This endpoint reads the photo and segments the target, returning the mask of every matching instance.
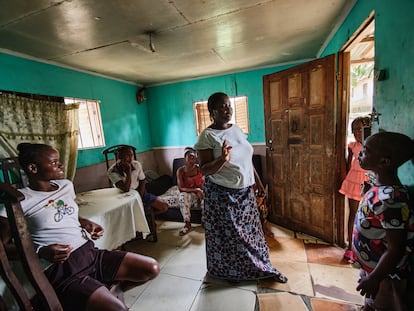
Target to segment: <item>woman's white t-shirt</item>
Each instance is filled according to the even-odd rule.
[[[225,139],[228,147],[229,146],[233,147],[230,152],[230,160],[224,164],[221,170],[209,176],[210,180],[215,183],[222,186],[235,189],[241,189],[253,185],[255,182],[252,158],[253,154],[253,148],[247,140],[246,136],[238,126],[233,123],[229,128],[222,130],[207,128],[200,134],[198,141],[195,145],[195,149],[200,150],[212,149],[214,159],[219,158],[222,154],[222,146]]]

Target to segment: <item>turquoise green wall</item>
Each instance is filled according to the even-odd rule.
[[[403,133],[414,139],[414,76],[413,72],[414,42],[414,36],[412,32],[414,28],[414,21],[413,17],[414,7],[414,1],[408,0],[400,0],[396,1],[376,1],[376,36],[375,40],[376,58],[376,69],[386,70],[386,80],[376,82],[374,104],[377,111],[382,114],[380,117],[379,128],[388,131],[394,131]],[[401,167],[399,172],[403,183],[407,184],[414,188],[414,168],[411,162],[409,162]]]
[[[414,0],[382,1],[359,0],[325,50],[322,56],[338,51],[369,15],[373,10],[375,14],[375,70],[386,70],[386,80],[375,82],[374,106],[381,115],[378,124],[374,124],[373,133],[382,130],[400,132],[414,138],[414,95],[414,77],[413,73],[414,39],[412,32],[414,21],[412,13],[414,9]],[[414,188],[414,168],[411,162],[407,162],[399,171],[402,182]]]
[[[196,140],[193,107],[193,101],[206,100],[212,92],[223,91],[231,95],[248,95],[249,116],[251,130],[249,141],[253,143],[265,143],[264,125],[262,76],[285,69],[292,66],[275,67],[152,87],[147,90],[147,101],[140,105],[136,104],[135,97],[136,86],[134,85],[20,58],[0,53],[0,89],[43,94],[94,99],[100,99],[106,145],[125,143],[135,145],[140,152],[156,147],[184,146],[194,144]],[[326,48],[322,56],[336,53],[369,15],[371,11],[375,10],[376,30],[376,69],[385,69],[388,75],[387,80],[376,83],[374,105],[381,114],[379,128],[390,131],[400,131],[414,138],[414,133],[412,108],[414,87],[411,65],[414,47],[414,38],[411,33],[414,23],[409,13],[414,10],[414,0],[382,1],[359,0]],[[78,168],[104,161],[100,149],[79,151]],[[404,182],[414,186],[413,166],[407,163],[401,170],[401,176]]]
[[[231,96],[247,96],[249,113],[250,131],[248,138],[251,143],[264,143],[265,139],[263,90],[262,83],[263,75],[289,68],[294,65],[287,65],[285,66],[275,67],[220,76],[165,85],[150,87],[147,92],[148,96],[147,103],[150,107],[150,129],[152,136],[153,147],[180,146],[192,145],[197,141],[193,107],[193,103],[197,101],[207,100],[210,95],[215,92],[224,92]]]
[[[0,89],[14,91],[88,99],[96,99],[101,101],[100,106],[106,145],[109,146],[122,143],[134,145],[140,151],[150,150],[152,146],[149,131],[147,104],[138,105],[134,97],[138,86],[83,73],[0,53]],[[101,152],[103,148],[98,149],[80,150],[78,158],[78,168],[105,161]]]

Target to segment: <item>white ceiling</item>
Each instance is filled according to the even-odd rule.
[[[295,61],[315,58],[357,0],[64,0],[0,0],[0,51],[29,57],[122,80],[144,85],[150,85],[191,79],[276,65]],[[149,32],[156,52],[151,52],[149,45]]]

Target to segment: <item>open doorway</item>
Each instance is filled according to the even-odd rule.
[[[370,133],[370,115],[373,109],[374,89],[375,28],[374,13],[368,18],[343,49],[344,56],[343,70],[347,75],[344,80],[347,81],[345,90],[347,95],[344,103],[346,104],[346,128],[343,128],[344,142],[344,149],[345,158],[348,158],[348,150],[354,153],[354,158],[357,157],[359,152],[362,148],[362,144],[356,144],[356,138],[363,141]],[[349,168],[356,174],[351,175],[341,189],[341,193],[347,194],[344,204],[344,220],[343,241],[349,241],[348,237],[352,231],[353,215],[358,205],[360,192],[358,190],[358,185],[362,184],[364,172],[355,162],[352,166],[348,161],[347,169],[342,176],[343,181]],[[352,128],[353,120],[361,117],[366,117],[365,120],[354,124],[356,132],[354,136]],[[352,217],[349,217],[351,212]]]
[[[375,40],[374,32],[375,30],[375,21],[371,20],[367,26],[363,30],[355,39],[353,43],[344,51],[350,53],[350,66],[349,71],[350,75],[349,79],[350,83],[349,87],[348,116],[347,138],[346,140],[347,144],[354,139],[350,125],[355,118],[363,116],[368,116],[372,112],[374,93],[374,72]]]

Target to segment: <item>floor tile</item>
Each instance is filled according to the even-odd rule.
[[[357,306],[353,304],[337,302],[324,299],[312,298],[311,301],[312,310],[315,311],[359,311],[361,306]]]
[[[277,237],[294,238],[294,234],[292,231],[282,227],[274,224],[270,222],[268,222],[268,227],[270,228],[276,238]]]
[[[148,286],[140,296],[138,300],[130,307],[130,311],[140,310],[163,311],[179,311],[190,310],[202,282],[169,275],[161,273],[158,277],[152,280]]]
[[[282,257],[284,261],[294,261],[307,262],[307,258],[305,249],[304,245],[302,241],[297,239],[282,237],[277,237],[273,238],[267,238],[266,241],[269,247],[270,251],[269,256],[271,260],[276,259],[282,259]]]
[[[162,268],[161,272],[173,275],[183,277],[199,280],[202,281],[207,271],[206,268],[206,261],[205,248],[204,244],[198,245],[189,244],[189,245],[181,247],[170,259]]]
[[[283,274],[288,278],[288,283],[283,283],[285,284],[267,280],[259,280],[259,288],[271,288],[273,289],[311,296],[314,296],[314,290],[313,292],[312,282],[308,265],[306,262],[302,262],[286,261],[281,259],[277,260],[271,260],[273,266],[275,267]]]
[[[352,267],[343,257],[344,249],[337,247],[328,245],[318,244],[305,244],[305,248],[308,260],[308,262],[321,264],[341,266],[347,266]]]
[[[340,267],[316,264],[309,263],[309,267],[314,286],[315,296],[322,298],[327,298],[355,303],[362,304],[363,300],[362,296],[356,291],[357,282],[359,275],[359,270],[354,268],[344,267]]]
[[[126,244],[126,249],[156,258],[160,262],[161,271],[159,276],[143,285],[125,292],[125,300],[130,310],[179,311],[233,311],[268,311],[272,310],[289,311],[354,311],[364,300],[355,289],[359,271],[342,260],[343,250],[326,244],[315,238],[301,234],[295,234],[289,230],[269,223],[275,237],[266,239],[270,251],[269,255],[272,265],[288,277],[289,281],[285,284],[265,280],[237,283],[211,278],[206,271],[205,238],[204,229],[199,225],[195,224],[191,232],[181,238],[178,233],[183,224],[179,222],[157,221],[158,242],[133,241]]]
[[[260,311],[270,311],[281,310],[292,311],[309,311],[305,304],[301,296],[285,292],[280,292],[278,293],[258,294],[258,300],[260,308]]]
[[[151,281],[144,284],[133,288],[129,290],[124,293],[124,298],[125,304],[129,307],[133,306],[134,304],[139,298],[151,282]]]
[[[193,305],[190,310],[191,311],[251,311],[255,310],[256,300],[256,293],[251,291],[242,289],[235,287],[223,287],[213,284],[205,284],[199,292]]]
[[[247,290],[254,292],[257,292],[258,286],[258,281],[248,281],[234,282],[230,282],[226,280],[219,279],[210,277],[208,274],[206,274],[203,281],[203,284],[208,285],[210,284],[215,285],[221,287],[229,287],[242,289]]]
[[[183,223],[177,222],[161,222],[157,221],[157,229],[158,241],[167,244],[179,247],[184,245],[193,244],[199,244],[204,243],[205,237],[204,233],[204,229],[200,225],[194,224],[192,230],[187,235],[183,236],[179,236],[179,230],[183,227]]]
[[[148,242],[144,240],[138,240],[127,243],[123,246],[125,250],[148,256],[155,258],[158,262],[161,269],[177,252],[180,246],[176,246],[159,241],[155,243]]]

